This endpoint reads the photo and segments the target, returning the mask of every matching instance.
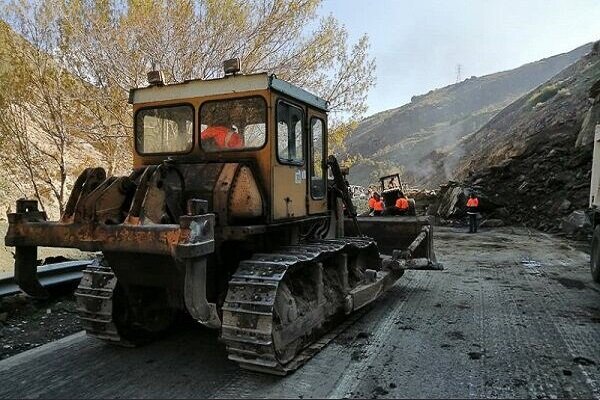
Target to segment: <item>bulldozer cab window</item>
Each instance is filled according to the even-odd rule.
[[[139,154],[163,154],[186,153],[192,150],[193,144],[193,134],[194,110],[191,105],[183,105],[179,106],[174,106],[142,109],[137,112],[135,120],[136,149]]]
[[[399,190],[401,187],[400,181],[398,176],[394,175],[395,176],[386,177],[382,179],[382,190],[394,189],[398,188]]]
[[[302,109],[287,103],[279,101],[277,107],[277,155],[280,162],[286,164],[295,164],[300,165],[304,163],[303,144],[303,113]]]
[[[311,196],[316,199],[324,198],[325,192],[325,185],[323,161],[324,159],[324,149],[325,151],[324,140],[325,136],[323,120],[316,118],[312,118],[310,126],[311,132],[311,161],[310,184]]]
[[[257,149],[263,147],[266,141],[266,127],[267,113],[266,102],[261,96],[244,98],[213,101],[208,101],[202,104],[200,110],[200,141],[202,149],[207,152],[219,152],[224,151]]]

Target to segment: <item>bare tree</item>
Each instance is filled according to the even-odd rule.
[[[244,73],[267,71],[308,89],[329,101],[337,129],[329,129],[333,135],[332,148],[341,144],[350,124],[365,112],[367,92],[374,84],[375,63],[369,55],[368,37],[363,36],[354,44],[349,44],[347,30],[332,16],[318,17],[319,0],[186,0],[142,2],[119,0],[97,2],[90,0],[14,0],[3,9],[6,21],[34,50],[32,54],[38,54],[36,63],[22,66],[22,73],[35,75],[41,85],[45,79],[52,83],[46,91],[47,100],[41,93],[25,100],[6,98],[4,105],[21,104],[18,112],[24,112],[23,105],[43,104],[44,118],[32,115],[27,116],[43,124],[40,129],[52,137],[53,153],[45,155],[44,169],[57,168],[68,175],[78,170],[65,161],[72,145],[94,156],[111,174],[129,168],[131,149],[131,109],[126,102],[129,89],[145,85],[146,72],[155,64],[165,72],[168,83],[195,78],[215,78],[222,75],[221,61],[228,58],[241,57]],[[45,184],[62,199],[65,183],[54,184],[54,179],[44,179]],[[69,71],[69,85],[63,84]],[[37,66],[43,60],[43,68]]]
[[[35,26],[21,26],[30,31],[30,42],[26,42],[2,24],[0,31],[0,42],[4,44],[0,56],[2,64],[9,66],[9,70],[0,77],[0,127],[0,140],[3,146],[2,173],[10,177],[10,182],[22,196],[32,194],[40,200],[43,209],[48,201],[57,207],[61,212],[66,201],[66,184],[70,169],[76,167],[78,162],[68,159],[66,151],[77,149],[77,139],[80,135],[81,118],[76,106],[78,94],[77,87],[82,84],[67,71],[60,68],[49,54],[53,43],[47,30],[48,26],[41,22]]]

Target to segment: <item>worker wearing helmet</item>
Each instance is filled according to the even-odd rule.
[[[404,215],[408,213],[409,209],[409,204],[408,200],[402,192],[398,192],[398,197],[395,203],[395,209],[394,211],[395,215]]]
[[[477,233],[477,215],[478,211],[479,201],[475,194],[471,193],[468,200],[466,205],[467,209],[467,214],[469,218],[469,233]]]
[[[376,196],[379,197],[379,195],[376,191],[370,190],[370,196],[368,200],[368,202],[369,214],[373,213],[375,207],[375,203],[379,200],[376,199]]]
[[[370,198],[370,207],[372,204],[372,209],[373,215],[378,216],[382,215],[384,210],[384,203],[380,196],[377,192],[375,192],[372,198],[373,202],[372,203]]]

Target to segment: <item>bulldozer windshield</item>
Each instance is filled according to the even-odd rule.
[[[193,133],[194,111],[192,105],[179,105],[174,106],[140,109],[136,114],[135,123],[136,145],[136,150],[141,154],[184,153],[191,151],[193,144]]]
[[[267,110],[265,100],[260,96],[246,98],[209,101],[202,103],[200,110],[200,141],[202,149],[207,152],[212,152],[236,150],[244,150],[261,148],[266,143],[266,132]]]

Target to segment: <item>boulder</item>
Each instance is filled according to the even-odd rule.
[[[559,210],[563,212],[568,211],[571,206],[572,203],[569,200],[565,199],[560,203]]]
[[[436,213],[436,215],[446,219],[453,218],[461,216],[464,212],[467,196],[464,189],[460,186],[450,186],[444,192],[440,194],[439,203]]]
[[[510,217],[511,214],[509,210],[505,207],[502,207],[495,210],[495,212],[498,216],[502,218],[506,218]]]
[[[505,225],[503,220],[499,219],[487,219],[483,221],[482,221],[480,225],[481,228],[494,227],[501,227]]]
[[[591,233],[592,225],[590,218],[584,210],[578,210],[574,211],[562,220],[561,228],[567,235],[586,236],[590,231]]]

